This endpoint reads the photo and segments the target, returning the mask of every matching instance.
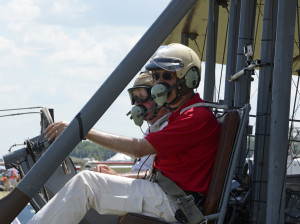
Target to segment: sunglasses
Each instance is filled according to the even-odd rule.
[[[158,81],[160,79],[161,75],[163,76],[161,77],[165,80],[170,80],[174,74],[175,73],[165,72],[163,74],[157,73],[159,72],[156,72],[152,74],[152,78],[156,81]]]
[[[140,103],[144,103],[150,100],[151,96],[151,88],[149,87],[143,87],[139,88],[132,88],[128,90],[132,106],[133,105],[135,104],[135,102]]]

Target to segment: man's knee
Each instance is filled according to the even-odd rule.
[[[103,174],[102,173],[98,173],[93,171],[83,170],[85,171],[82,171],[75,176],[77,182],[81,182],[85,184],[91,183],[89,184],[95,183],[99,183],[103,181],[101,180],[104,180]]]
[[[86,180],[91,178],[91,175],[92,171],[84,170],[82,171],[75,176],[75,178],[77,178],[79,180]]]

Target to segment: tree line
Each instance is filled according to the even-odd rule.
[[[70,155],[71,156],[79,158],[93,158],[96,160],[103,161],[108,159],[116,154],[116,153],[106,148],[87,140],[88,141],[83,141],[78,144],[75,148]]]

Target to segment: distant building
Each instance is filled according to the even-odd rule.
[[[105,161],[113,161],[128,162],[132,162],[134,159],[131,157],[127,155],[120,153],[118,153],[116,154],[110,158]]]

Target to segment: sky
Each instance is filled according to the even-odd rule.
[[[171,0],[132,0],[128,1],[116,0],[105,1],[101,0],[9,0],[0,1],[0,115],[30,112],[39,112],[41,108],[15,111],[1,111],[7,109],[35,107],[53,108],[55,121],[71,121],[125,57],[131,49],[168,5]],[[14,144],[22,144],[26,139],[35,137],[40,134],[40,117],[39,113],[18,116],[0,117],[0,158],[8,153],[8,149]],[[94,127],[99,130],[121,135],[136,137],[142,137],[142,131],[125,115],[131,108],[128,94],[125,89]],[[24,146],[12,147],[12,150],[16,150]],[[127,87],[132,87],[132,81]],[[143,129],[147,129],[144,124]]]

